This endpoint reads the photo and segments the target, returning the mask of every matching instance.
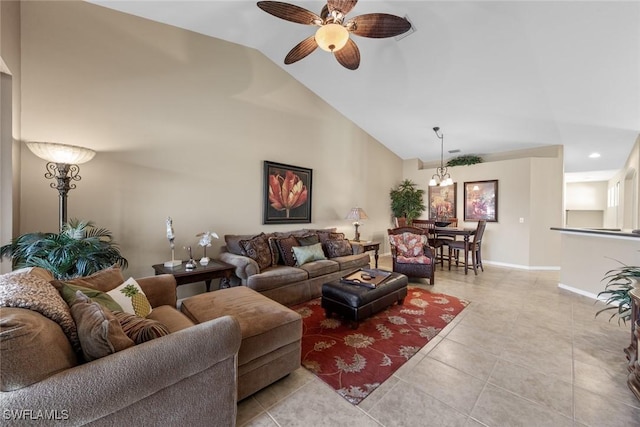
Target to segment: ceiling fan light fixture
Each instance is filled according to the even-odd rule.
[[[328,52],[336,52],[343,48],[347,43],[349,39],[349,34],[346,28],[340,24],[328,23],[328,24],[321,26],[317,31],[315,35],[315,40],[320,48]]]

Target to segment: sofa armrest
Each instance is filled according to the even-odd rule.
[[[136,281],[141,287],[152,307],[158,307],[164,305],[168,305],[175,308],[177,303],[177,297],[176,282],[174,276],[170,274],[164,274],[162,275],[150,276],[136,279]]]
[[[235,266],[235,275],[242,280],[242,284],[246,284],[247,279],[252,275],[260,273],[260,269],[256,261],[248,257],[231,253],[232,252],[221,252],[219,256],[220,260],[227,263]]]
[[[166,425],[170,424],[235,426],[237,390],[237,354],[241,340],[240,324],[232,316],[224,316],[130,348],[108,356],[61,372],[35,384],[15,391],[0,393],[3,410],[20,415],[22,411],[54,413],[65,425],[83,425],[87,423],[94,425]],[[15,418],[2,425],[22,425],[25,421]],[[52,425],[52,420],[40,419],[34,424]]]

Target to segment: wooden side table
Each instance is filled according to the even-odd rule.
[[[362,247],[363,248],[363,252],[374,251],[375,251],[374,255],[375,263],[375,268],[378,268],[379,250],[380,246],[380,242],[364,241],[350,241],[350,243],[356,244]]]
[[[207,293],[209,292],[212,279],[221,278],[220,288],[226,288],[230,287],[230,279],[235,269],[233,265],[217,260],[212,260],[206,265],[202,265],[198,263],[196,268],[188,270],[185,267],[187,261],[183,261],[181,265],[174,267],[165,267],[164,264],[157,264],[152,266],[156,275],[165,274],[172,274],[174,277],[178,286],[185,284],[205,281]]]

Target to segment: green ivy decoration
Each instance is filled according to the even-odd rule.
[[[464,165],[471,165],[484,162],[480,156],[474,155],[461,155],[448,160],[446,166],[449,167]]]

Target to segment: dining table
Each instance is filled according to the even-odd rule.
[[[443,227],[435,227],[434,233],[437,238],[441,236],[453,237],[455,240],[459,235],[463,237],[465,248],[465,257],[469,256],[468,255],[469,249],[469,245],[470,237],[476,233],[476,228],[465,228]],[[465,275],[468,274],[468,262],[465,262]],[[449,258],[449,269],[451,261]],[[444,259],[442,263],[444,267]]]

